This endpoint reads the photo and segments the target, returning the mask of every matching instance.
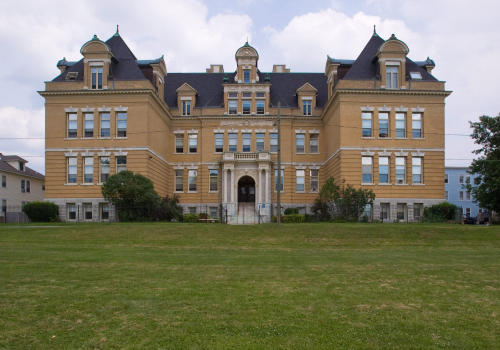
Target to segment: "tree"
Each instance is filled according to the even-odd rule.
[[[473,130],[471,136],[476,141],[474,142],[482,147],[472,152],[481,156],[477,159],[473,160],[468,172],[473,175],[477,174],[473,184],[468,184],[464,187],[473,194],[474,200],[480,207],[495,211],[500,213],[500,113],[497,117],[481,116],[479,122],[469,122],[470,126]]]
[[[150,221],[154,219],[160,206],[161,199],[154,189],[154,186],[151,180],[139,174],[135,174],[130,171],[122,171],[109,177],[103,185],[101,191],[104,199],[110,202],[116,206],[118,211],[118,216],[120,221]]]
[[[318,221],[327,221],[333,218],[335,219],[339,218],[354,221],[358,221],[363,212],[366,205],[373,204],[375,197],[373,190],[361,189],[357,189],[353,186],[349,184],[345,185],[345,179],[343,179],[340,186],[336,184],[332,176],[326,180],[319,193],[318,198],[314,201],[312,209],[315,216]]]
[[[182,220],[183,214],[183,208],[179,204],[179,198],[181,197],[175,194],[172,198],[167,195],[165,198],[162,198],[162,202],[158,212],[158,217],[160,220],[169,221],[175,220],[178,221]]]

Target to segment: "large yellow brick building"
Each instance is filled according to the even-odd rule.
[[[276,211],[277,141],[276,123],[279,102],[281,106],[281,140],[283,185],[281,199],[284,207],[293,206],[307,213],[323,182],[330,176],[358,187],[373,189],[377,201],[366,211],[375,219],[412,221],[421,214],[423,206],[444,200],[445,99],[451,92],[445,90],[445,84],[430,74],[435,65],[432,60],[413,61],[408,58],[409,47],[393,35],[386,41],[374,33],[356,60],[339,60],[328,56],[324,73],[293,73],[284,65],[273,65],[273,72],[265,73],[258,69],[259,53],[247,43],[236,50],[234,68],[212,65],[203,73],[168,73],[164,59],[138,60],[117,33],[105,42],[95,37],[81,47],[82,58],[79,62],[58,61],[60,75],[46,84],[46,90],[40,92],[46,102],[46,199],[60,204],[61,218],[98,221],[115,219],[114,208],[102,199],[101,186],[108,176],[126,168],[151,178],[160,196],[179,194],[186,212],[200,210],[200,203],[214,216],[220,207],[226,207],[230,222],[244,207],[260,212],[267,222]]]

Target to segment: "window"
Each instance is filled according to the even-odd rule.
[[[362,182],[365,183],[372,183],[372,162],[373,158],[371,157],[362,157]]]
[[[448,191],[445,191],[445,198],[444,198],[447,202],[449,200],[449,196]]]
[[[478,214],[482,214],[483,213],[483,209],[481,208],[478,209]]]
[[[459,176],[459,184],[463,184],[464,182],[464,176],[465,175],[461,174]]]
[[[398,184],[402,184],[406,183],[406,158],[402,157],[396,157],[395,161],[396,175],[396,183]]]
[[[421,80],[422,78],[421,74],[419,73],[421,72],[410,72],[410,76],[412,80]]]
[[[68,219],[71,220],[76,220],[76,204],[68,204]]]
[[[419,221],[423,213],[423,204],[415,203],[414,206],[413,211],[414,215],[413,220],[415,221]]]
[[[379,157],[379,183],[389,183],[389,157]]]
[[[465,214],[470,216],[471,214],[471,208],[465,208]]]
[[[243,92],[242,95],[243,98],[250,98],[252,97],[252,93],[250,92]]]
[[[310,192],[318,192],[319,184],[319,170],[310,170]]]
[[[191,101],[187,100],[183,101],[182,102],[182,115],[190,115],[191,113]]]
[[[45,191],[45,185],[42,185],[42,191]]]
[[[389,135],[389,113],[379,113],[379,137],[388,137]]]
[[[251,146],[251,134],[247,133],[243,134],[242,133],[243,143],[243,152],[250,152]]]
[[[422,158],[412,158],[412,177],[413,183],[422,183]]]
[[[85,113],[84,116],[84,137],[89,138],[93,138],[94,134],[94,114],[92,113]]]
[[[101,204],[100,205],[100,210],[101,220],[109,220],[109,204],[107,203],[103,203]]]
[[[463,191],[459,191],[459,201],[463,201],[464,199],[464,192]]]
[[[197,190],[197,170],[189,170],[188,173],[188,182],[189,186],[188,190],[194,192]]]
[[[101,116],[100,137],[110,137],[110,113],[101,113]]]
[[[242,101],[243,109],[243,114],[250,114],[251,112],[251,101],[249,100],[244,100]]]
[[[25,163],[21,162],[19,162],[19,170],[21,171],[25,171]]]
[[[372,135],[372,113],[362,113],[362,136],[365,137],[371,137]]]
[[[305,151],[305,134],[296,134],[296,152],[299,153],[304,153]]]
[[[256,135],[256,151],[264,151],[265,147],[265,134],[261,133],[257,134]]]
[[[406,137],[405,126],[405,114],[403,113],[396,113],[395,119],[396,135],[397,138],[404,138]]]
[[[278,134],[273,133],[271,134],[270,135],[270,152],[278,152]]]
[[[232,133],[228,135],[229,139],[229,152],[237,152],[237,134],[233,133]]]
[[[466,191],[465,194],[465,199],[466,201],[470,201],[471,199],[471,195],[469,191]]]
[[[116,162],[117,166],[116,173],[120,173],[122,171],[127,170],[127,160],[126,156],[117,156],[116,158]]]
[[[265,93],[263,92],[256,92],[256,97],[259,98],[263,98],[265,97]]]
[[[387,220],[389,212],[390,205],[388,204],[390,203],[381,203],[380,216],[380,220]]]
[[[209,190],[212,191],[218,191],[218,170],[214,169],[210,169],[209,172]]]
[[[2,213],[6,213],[7,209],[7,200],[3,199],[2,198],[1,209]]]
[[[310,153],[319,153],[319,134],[310,134]]]
[[[229,92],[228,95],[229,98],[237,98],[237,92]]]
[[[250,83],[250,70],[245,70],[243,71],[244,79],[244,83]]]
[[[180,134],[176,134],[175,137],[175,153],[183,153],[183,136],[185,135]]]
[[[189,153],[197,153],[197,134],[189,134]]]
[[[297,192],[301,192],[305,191],[305,170],[296,170],[296,190]]]
[[[7,179],[6,175],[2,175],[1,180],[1,186],[2,188],[6,188],[7,180]]]
[[[210,207],[209,210],[210,214],[210,218],[214,219],[218,218],[218,212],[217,207]]]
[[[84,219],[87,220],[92,220],[92,204],[83,204],[84,214]]]
[[[93,183],[93,157],[84,157],[84,183]]]
[[[465,182],[466,184],[470,184],[471,182],[471,177],[470,175],[466,175],[465,178]]]
[[[117,115],[117,137],[127,137],[127,113],[121,112],[120,111]]]
[[[257,100],[256,102],[257,114],[259,114],[261,115],[265,113],[265,101],[263,100]]]
[[[372,218],[372,206],[371,204],[367,204],[364,209],[363,214],[362,216],[365,217],[365,215],[370,222]]]
[[[67,137],[70,138],[77,138],[77,114],[68,114],[68,133]]]
[[[103,68],[101,67],[92,67],[91,72],[91,76],[92,80],[91,89],[102,89],[102,82]]]
[[[277,193],[278,185],[278,171],[276,168],[275,173],[275,190]],[[282,168],[281,173],[281,187],[280,185],[281,192],[283,192],[284,184],[283,182],[284,178],[284,171]]]
[[[108,178],[110,174],[110,158],[108,157],[101,157],[100,160],[100,181],[101,183],[105,183]]]
[[[68,183],[76,183],[77,181],[77,158],[75,157],[69,157],[68,160],[68,167],[67,171],[68,177]]]
[[[189,214],[196,214],[196,207],[189,207],[188,210],[189,210]]]
[[[444,180],[445,184],[449,183],[449,178],[448,174],[445,174],[445,182]]]
[[[215,135],[215,151],[216,153],[220,153],[223,152],[223,140],[224,134],[218,133],[216,134]]]
[[[25,185],[26,187],[25,181],[26,180],[21,180],[21,192],[24,193],[25,193],[26,190]]]
[[[386,67],[387,77],[387,88],[390,89],[397,89],[398,87],[398,68],[396,67]]]
[[[406,205],[404,204],[398,203],[397,206],[397,220],[404,221],[405,219],[405,209]]]
[[[412,137],[415,138],[421,138],[422,136],[422,114],[412,114]]]
[[[178,192],[182,192],[183,190],[183,170],[175,170],[175,191]]]
[[[237,101],[235,100],[230,100],[229,103],[229,114],[237,114]]]
[[[28,179],[26,182],[26,191],[27,193],[31,193],[31,183]]]
[[[312,113],[311,109],[311,105],[312,101],[308,100],[303,100],[303,115],[311,115]]]

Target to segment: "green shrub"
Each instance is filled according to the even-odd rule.
[[[307,224],[308,223],[314,222],[314,216],[309,214],[304,214],[304,220]]]
[[[184,214],[183,217],[183,222],[190,223],[198,223],[199,219],[199,216],[196,214]]]
[[[455,220],[455,214],[458,208],[457,206],[448,202],[442,202],[437,204],[424,208],[424,217],[423,221],[428,222],[444,222],[448,220]]]
[[[59,221],[59,208],[56,204],[49,202],[42,202],[36,201],[25,204],[23,210],[32,222],[48,222]]]
[[[203,212],[199,214],[197,215],[199,215],[199,219],[208,219],[208,214]]]
[[[283,222],[286,223],[301,223],[305,222],[305,215],[297,214],[288,214],[290,215],[285,215]]]
[[[284,212],[285,215],[298,214],[298,208],[286,208]]]
[[[273,216],[272,218],[272,222],[275,223],[277,223],[277,216]],[[284,217],[285,216],[281,215],[281,219],[280,222],[284,222]]]
[[[369,222],[369,217],[367,215],[363,215],[362,220],[362,222],[366,223]]]

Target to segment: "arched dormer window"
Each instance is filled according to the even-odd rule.
[[[92,39],[83,45],[80,51],[84,58],[84,89],[89,89],[98,90],[102,89],[104,90],[108,89],[108,82],[109,68],[111,60],[114,56],[109,46],[95,35]]]
[[[405,80],[406,72],[406,57],[409,52],[408,46],[402,41],[396,38],[394,34],[381,45],[376,55],[380,65],[380,73],[382,80],[382,88],[391,89],[406,89],[406,84]]]

